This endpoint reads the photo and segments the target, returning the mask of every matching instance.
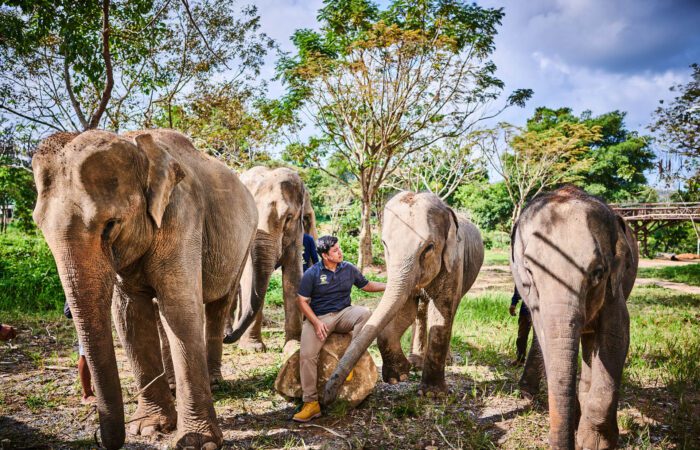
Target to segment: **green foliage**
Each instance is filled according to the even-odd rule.
[[[509,230],[513,206],[504,182],[489,184],[487,179],[480,182],[465,184],[459,187],[454,195],[454,206],[462,210],[468,210],[472,221],[482,230]]]
[[[43,238],[36,234],[22,233],[10,227],[8,233],[0,234],[0,311],[16,310],[26,312],[32,312],[61,310],[65,301],[64,294],[57,271],[54,259]]]
[[[553,109],[542,107],[536,109],[534,116],[528,120],[527,130],[539,133],[569,124],[581,124],[591,130],[597,129],[601,132],[594,138],[586,143],[588,150],[582,157],[590,160],[590,166],[575,173],[577,180],[573,182],[588,192],[601,197],[610,202],[619,202],[635,200],[645,191],[647,181],[644,172],[654,167],[655,155],[650,146],[651,138],[639,135],[635,132],[627,130],[624,121],[626,112],[614,111],[593,117],[589,111],[583,112],[580,117],[574,116],[570,108]]]
[[[32,174],[24,168],[7,165],[3,163],[2,157],[0,157],[0,207],[6,207],[13,204],[13,218],[20,229],[24,231],[32,231],[35,227],[32,217],[32,213],[36,199],[36,193]]]
[[[700,264],[693,264],[689,265],[670,266],[657,268],[640,268],[638,272],[638,277],[656,278],[693,285],[700,286]]]
[[[88,129],[99,126],[116,130],[153,125],[154,108],[165,110],[169,118],[178,98],[198,81],[207,80],[235,67],[234,79],[238,82],[255,82],[268,49],[274,48],[274,42],[259,31],[260,23],[256,8],[251,6],[237,7],[236,0],[198,0],[167,2],[148,0],[116,0],[96,2],[79,2],[64,0],[45,2],[0,0],[0,75],[0,110],[20,123],[37,127],[37,134],[45,134],[45,130]],[[103,7],[106,2],[109,13],[107,46],[103,42]],[[108,115],[99,107],[106,101]]]
[[[666,165],[660,164],[661,172],[671,179],[678,173],[689,175],[691,184],[697,185],[700,181],[700,106],[700,64],[694,63],[690,65],[692,71],[691,80],[685,85],[679,84],[671,87],[671,91],[679,93],[671,102],[666,105],[661,101],[654,114],[655,120],[648,128],[657,135],[657,142],[661,148],[672,155],[678,155],[682,157],[680,166],[672,171],[670,156]]]

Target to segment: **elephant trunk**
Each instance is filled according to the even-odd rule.
[[[353,336],[353,339],[325,386],[323,400],[324,404],[330,404],[335,400],[339,389],[349,373],[377,336],[384,328],[398,313],[412,293],[415,288],[416,278],[412,272],[416,272],[412,269],[414,265],[410,259],[402,264],[389,269],[388,274],[388,283],[384,294],[379,304],[365,325],[357,336]]]
[[[55,256],[60,277],[78,334],[79,340],[84,349],[96,394],[102,444],[109,449],[121,448],[125,439],[125,429],[123,401],[112,336],[110,310],[115,278],[113,267],[105,256],[98,236],[93,245],[82,247],[67,243],[60,243],[52,248]],[[87,249],[84,254],[76,252],[76,248]]]
[[[579,301],[573,298],[570,302],[564,303],[541,301],[541,305],[549,304],[551,308],[538,314],[542,319],[541,328],[544,339],[538,334],[545,362],[548,387],[548,394],[550,421],[549,444],[554,449],[573,449],[576,426],[576,381],[578,361],[578,353],[583,322],[583,317],[577,306]]]
[[[238,322],[231,333],[226,336],[225,343],[231,343],[238,341],[255,319],[264,302],[271,275],[279,258],[279,250],[281,246],[280,238],[262,230],[258,229],[244,272],[241,285],[242,293],[241,311]]]

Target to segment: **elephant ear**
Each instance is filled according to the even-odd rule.
[[[617,224],[617,230],[618,234],[615,248],[615,252],[611,276],[611,288],[614,295],[618,296],[621,292],[624,293],[626,287],[623,284],[625,280],[625,275],[629,273],[630,269],[636,269],[635,265],[636,253],[636,246],[634,242],[630,242],[630,237],[628,231],[628,227],[621,216],[616,216]]]
[[[160,228],[165,210],[169,203],[171,194],[176,185],[184,178],[185,174],[180,165],[168,152],[156,144],[151,134],[142,134],[135,137],[136,144],[139,149],[144,152],[147,157],[149,162],[146,191],[146,196],[148,204],[148,211],[158,228]]]
[[[448,207],[449,214],[447,218],[448,222],[448,229],[442,255],[443,265],[450,274],[458,264],[459,256],[458,220],[456,215],[452,209]]]

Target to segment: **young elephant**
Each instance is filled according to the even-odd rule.
[[[140,393],[134,418],[129,423],[129,431],[145,435],[178,427],[177,445],[211,449],[222,444],[223,437],[217,423],[210,390],[210,374],[220,371],[224,318],[253,240],[258,215],[252,197],[235,175],[222,164],[198,152],[184,135],[170,130],[147,130],[120,136],[110,132],[92,130],[79,135],[62,133],[43,141],[32,160],[38,195],[34,218],[43,233],[57,263],[58,270],[96,388],[102,443],[109,449],[122,447],[125,438],[123,402],[111,331],[110,308],[112,304],[115,325],[130,362]],[[177,387],[177,413],[163,370],[156,314],[160,317],[171,350]],[[158,308],[154,308],[152,298],[157,297]]]
[[[430,193],[402,192],[390,200],[385,206],[382,236],[384,244],[388,278],[386,290],[378,306],[360,333],[352,342],[325,387],[324,402],[328,404],[334,400],[339,388],[354,365],[376,337],[383,361],[382,378],[389,383],[407,380],[410,365],[400,346],[401,335],[416,320],[419,294],[427,301],[427,347],[425,351],[420,394],[445,392],[444,365],[449,349],[453,319],[460,301],[475,281],[484,257],[483,243],[478,229],[463,216],[457,215],[436,196]]]
[[[241,174],[241,180],[254,197],[258,212],[257,232],[253,248],[241,280],[241,307],[239,311],[256,309],[263,303],[272,273],[278,267],[282,267],[283,292],[285,311],[285,343],[290,346],[299,341],[301,332],[301,317],[296,304],[296,297],[302,274],[302,240],[304,232],[304,218],[306,218],[311,232],[315,235],[315,217],[306,188],[298,173],[288,168],[271,169],[264,167],[254,167]],[[261,337],[262,309],[261,307],[254,321],[241,337],[238,347],[256,351],[264,351],[265,347]],[[230,329],[231,318],[227,318],[225,343],[235,342],[238,337],[233,335]]]
[[[616,412],[622,372],[629,345],[629,319],[626,302],[634,283],[638,262],[637,246],[630,229],[623,220],[601,201],[574,187],[565,187],[536,199],[524,210],[513,231],[511,268],[518,289],[531,312],[544,363],[548,385],[550,421],[549,443],[555,449],[573,449],[576,442],[577,448],[606,449],[616,447],[618,435]],[[576,387],[579,344],[583,348],[582,365],[577,408]],[[534,345],[527,360],[529,366],[539,350]],[[576,415],[580,409],[580,421]]]

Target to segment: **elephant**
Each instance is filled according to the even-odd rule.
[[[256,166],[242,173],[240,179],[253,195],[258,210],[258,223],[254,246],[242,277],[240,301],[243,306],[239,310],[245,310],[252,303],[256,309],[263,303],[272,273],[278,267],[282,267],[283,290],[285,313],[285,351],[299,342],[301,331],[301,316],[295,301],[302,274],[302,238],[305,231],[316,234],[315,214],[311,205],[308,191],[297,172],[288,168],[271,169],[266,167]],[[265,346],[262,340],[261,329],[263,316],[261,306],[254,322],[240,338],[239,348],[256,351],[265,351]],[[238,337],[231,334],[231,317],[227,318],[225,343],[235,342]],[[309,229],[305,230],[304,221]]]
[[[588,448],[593,449],[615,448],[618,437],[616,414],[622,373],[629,346],[629,316],[626,303],[635,281],[638,262],[638,248],[630,227],[608,205],[577,187],[566,186],[536,198],[524,209],[512,232],[511,268],[517,288],[531,312],[538,345],[532,346],[526,367],[533,366],[532,372],[537,374],[537,353],[541,351],[547,380],[550,423],[549,442],[554,449]],[[579,344],[582,348],[582,364],[577,399],[576,387]]]
[[[464,215],[457,214],[433,193],[417,193],[405,191],[393,197],[385,206],[382,236],[387,268],[387,287],[382,299],[366,324],[350,345],[324,389],[324,403],[329,404],[336,398],[338,390],[348,374],[376,337],[382,357],[382,374],[384,381],[394,383],[407,380],[410,364],[401,348],[400,341],[403,334],[417,317],[420,297],[427,302],[427,331],[425,353],[419,356],[423,359],[422,379],[419,390],[420,395],[443,394],[447,390],[444,374],[445,360],[449,350],[453,320],[459,303],[476,279],[484,258],[484,248],[479,230]]]
[[[224,439],[216,420],[209,380],[220,373],[224,319],[235,292],[254,238],[257,215],[254,200],[235,174],[223,164],[197,151],[187,137],[172,130],[145,130],[118,135],[109,131],[92,130],[81,133],[58,133],[41,142],[32,161],[38,196],[33,216],[51,250],[94,381],[103,445],[110,449],[121,448],[125,439],[124,410],[110,323],[110,304],[117,332],[128,357],[139,391],[138,406],[128,427],[131,433],[147,435],[157,431],[168,432],[177,426],[176,445],[210,449],[220,446]],[[160,318],[171,350],[177,388],[177,412],[164,372],[156,316]],[[258,311],[245,312],[249,324]]]

